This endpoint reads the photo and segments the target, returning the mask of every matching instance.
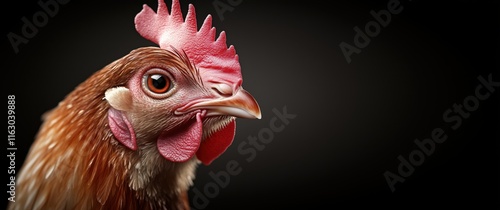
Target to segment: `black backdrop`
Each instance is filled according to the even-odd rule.
[[[269,209],[312,206],[326,208],[366,206],[384,208],[483,206],[500,204],[499,162],[500,118],[500,87],[481,88],[477,97],[475,88],[483,84],[479,78],[500,82],[499,59],[499,4],[464,0],[439,2],[418,0],[384,1],[337,1],[333,2],[305,1],[297,3],[288,1],[211,0],[180,2],[185,14],[189,2],[196,7],[199,24],[209,14],[213,14],[213,23],[218,32],[227,31],[227,43],[234,45],[240,57],[245,88],[259,101],[263,114],[262,120],[238,120],[236,140],[221,157],[208,166],[200,165],[190,196],[191,206],[196,209]],[[17,54],[8,38],[10,33],[22,36],[23,16],[30,20],[42,10],[37,1],[8,2],[3,4],[3,35],[5,96],[16,94],[16,167],[20,167],[41,122],[40,115],[52,108],[80,83],[94,72],[138,47],[155,45],[141,37],[135,30],[133,19],[145,3],[156,9],[156,1],[112,1],[94,2],[73,0],[59,6],[59,11],[38,20],[38,31],[30,34],[25,43],[19,44]],[[426,142],[441,129],[447,137],[443,143],[425,144],[425,150],[414,142]],[[396,184],[393,193],[384,175],[388,172],[405,180]],[[224,180],[228,164],[238,164],[237,171]],[[349,64],[340,45],[355,51]],[[260,136],[267,143],[251,144],[250,138]],[[283,120],[278,116],[285,111],[296,118]],[[394,13],[389,20],[383,15],[388,8]],[[382,26],[370,12],[381,15]],[[464,113],[455,113],[456,106],[463,106]],[[215,5],[226,10],[218,13]],[[478,98],[485,94],[490,96],[483,100]],[[412,162],[418,166],[407,168]]]

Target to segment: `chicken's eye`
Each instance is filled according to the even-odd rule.
[[[170,96],[174,93],[175,85],[176,84],[174,78],[168,69],[156,68],[151,68],[142,74],[142,79],[141,84],[143,92],[148,96],[154,99],[163,99]]]
[[[166,76],[159,74],[150,74],[152,75],[147,75],[147,88],[154,93],[160,94],[165,93],[169,90],[171,83],[170,79]]]

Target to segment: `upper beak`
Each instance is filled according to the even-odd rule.
[[[260,108],[258,104],[251,94],[246,91],[241,87],[236,93],[230,96],[221,98],[203,100],[192,103],[180,108],[176,112],[176,114],[181,114],[195,110],[203,109],[207,111],[206,116],[228,115],[236,117],[252,119],[261,119],[261,113]]]

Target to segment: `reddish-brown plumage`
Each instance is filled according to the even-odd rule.
[[[166,209],[188,209],[186,190],[177,186],[176,170],[181,170],[196,160],[183,163],[172,163],[163,159],[157,154],[144,154],[142,150],[133,151],[117,143],[108,127],[107,112],[110,106],[106,100],[104,94],[107,89],[127,83],[135,72],[143,68],[149,68],[155,65],[172,65],[188,71],[194,71],[187,59],[165,50],[152,47],[136,49],[128,55],[110,64],[90,77],[73,91],[53,110],[46,115],[42,126],[39,132],[19,175],[16,191],[16,202],[10,204],[9,209]],[[138,187],[133,187],[131,171],[144,155],[158,156],[158,175],[153,177],[149,182]]]
[[[178,1],[174,0],[170,15],[163,0],[159,0],[158,14],[145,6],[136,18],[136,26],[139,32],[147,38],[156,37],[151,41],[159,42],[160,47],[146,47],[137,49],[98,71],[75,89],[53,110],[44,116],[44,122],[17,177],[16,201],[9,206],[10,210],[39,209],[163,209],[175,210],[189,209],[187,191],[192,182],[198,162],[209,164],[226,150],[233,140],[235,132],[235,117],[261,119],[260,109],[254,98],[241,87],[242,81],[238,58],[233,47],[226,48],[224,32],[215,40],[215,30],[211,25],[210,15],[198,32],[193,6],[189,7],[186,23],[182,17]],[[156,38],[159,32],[161,39]]]

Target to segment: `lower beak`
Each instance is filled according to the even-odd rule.
[[[243,118],[254,119],[261,119],[261,113],[260,108],[258,104],[251,94],[244,90],[245,89],[240,88],[234,95],[228,97],[213,99],[209,99],[200,101],[181,108],[176,111],[176,114],[181,114],[189,112],[195,110],[199,110],[203,109],[207,111],[206,116],[213,116],[226,115]]]

